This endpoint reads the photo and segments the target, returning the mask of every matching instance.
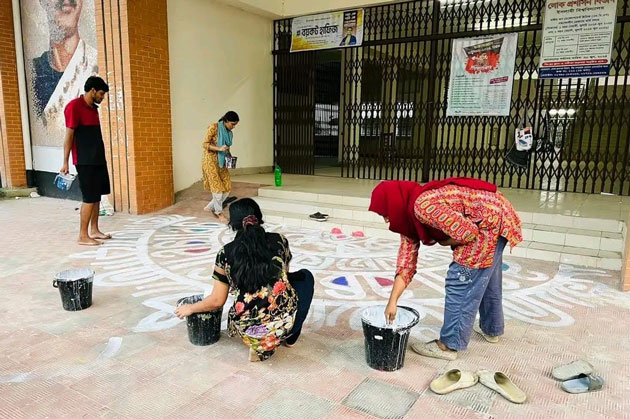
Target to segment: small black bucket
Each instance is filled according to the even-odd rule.
[[[417,311],[411,308],[403,306],[398,306],[397,316],[395,320],[391,325],[387,325],[385,321],[385,306],[373,306],[364,310],[361,316],[364,334],[366,358],[367,363],[371,368],[382,371],[395,371],[403,367],[407,345],[411,328],[418,323],[420,317]]]
[[[94,271],[87,269],[72,269],[58,273],[53,282],[53,287],[58,288],[61,297],[63,308],[68,311],[77,311],[85,309],[92,305],[92,291],[93,287]]]
[[[188,336],[191,343],[197,346],[206,346],[216,343],[220,338],[221,319],[222,315],[222,309],[218,309],[210,312],[195,313],[187,317],[186,321],[188,330]],[[177,305],[179,306],[186,304],[194,304],[204,299],[202,294],[179,299]]]

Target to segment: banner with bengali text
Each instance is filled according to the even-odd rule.
[[[291,52],[295,52],[313,50],[360,46],[363,40],[363,19],[364,13],[363,9],[357,9],[298,17],[294,18],[292,22],[292,33]]]

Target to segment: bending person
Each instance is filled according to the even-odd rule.
[[[502,253],[508,241],[512,247],[522,241],[521,222],[510,202],[498,191],[495,185],[480,180],[465,178],[453,178],[424,184],[405,181],[388,181],[380,183],[373,191],[369,210],[382,216],[389,225],[389,230],[401,234],[401,243],[398,255],[395,281],[385,313],[388,322],[395,320],[398,300],[415,275],[420,243],[431,246],[437,243],[453,248],[453,261],[450,265],[446,276],[444,322],[439,339],[425,344],[412,344],[413,351],[425,356],[449,360],[456,359],[458,351],[466,350],[472,333],[477,311],[480,315],[480,325],[474,329],[490,342],[496,342],[504,332],[504,320],[502,304]]]

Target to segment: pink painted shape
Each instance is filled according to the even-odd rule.
[[[375,279],[378,283],[380,285],[384,287],[391,286],[394,284],[394,281],[390,279],[386,278],[379,277],[375,277]]]
[[[191,253],[202,253],[206,252],[210,250],[209,248],[204,248],[202,249],[192,249],[186,250],[186,252]]]
[[[361,231],[356,231],[352,233],[352,236],[355,237],[359,238],[361,237],[365,237],[365,234]]]
[[[337,235],[342,234],[342,230],[339,228],[334,228],[331,230],[331,234],[333,234]]]

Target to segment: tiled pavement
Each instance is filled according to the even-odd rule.
[[[605,271],[583,270],[564,265],[505,257],[505,308],[508,315],[506,336],[494,346],[474,336],[468,351],[453,362],[425,359],[408,350],[404,369],[389,373],[372,370],[365,364],[359,309],[386,300],[397,243],[381,239],[343,237],[294,227],[268,226],[288,235],[295,258],[292,268],[309,267],[317,277],[316,295],[305,334],[294,349],[281,348],[273,358],[263,363],[247,363],[247,351],[240,341],[223,336],[216,345],[195,348],[187,340],[185,325],[169,315],[177,298],[211,289],[212,255],[231,236],[200,210],[203,203],[196,194],[182,195],[180,203],[162,214],[138,217],[120,214],[103,219],[104,230],[113,231],[116,238],[100,249],[85,249],[74,244],[78,214],[75,202],[39,198],[0,202],[0,296],[0,418],[130,417],[135,418],[181,417],[192,418],[438,418],[630,418],[629,326],[630,296],[610,288],[616,277]],[[422,318],[411,337],[429,339],[438,332],[443,308],[443,275],[450,256],[443,250],[424,251],[418,280],[413,283],[403,302],[420,310]],[[433,377],[453,367],[496,369],[508,373],[530,397],[523,406],[513,405],[482,386],[439,397],[427,390]],[[93,307],[81,312],[63,312],[57,290],[51,286],[54,273],[70,267],[90,267],[97,272]],[[577,396],[564,394],[549,374],[554,365],[580,357],[588,359],[608,381],[603,392]]]

